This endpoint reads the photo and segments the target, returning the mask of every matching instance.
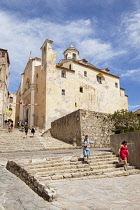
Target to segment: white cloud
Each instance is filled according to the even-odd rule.
[[[122,24],[122,28],[125,34],[125,40],[129,45],[134,47],[139,48],[140,42],[140,10],[138,10],[133,13],[129,14],[129,16],[124,17]],[[126,38],[127,36],[127,40]]]
[[[101,64],[106,62],[111,59],[112,59],[116,56],[118,56],[123,54],[126,52],[123,50],[115,51],[112,47],[111,43],[107,43],[100,41],[102,40],[96,39],[86,39],[78,43],[78,47],[80,51],[86,57],[84,58],[89,57],[91,61],[95,64]]]
[[[54,48],[57,52],[57,59],[58,61],[63,58],[62,55],[63,52],[69,45],[72,42],[76,48],[80,51],[81,58],[85,58],[94,64],[99,64],[107,61],[126,52],[122,50],[120,51],[115,50],[110,43],[106,43],[98,39],[94,38],[94,26],[91,26],[91,23],[89,19],[86,20],[66,21],[62,24],[55,22],[46,21],[42,19],[38,18],[30,19],[25,21],[17,18],[17,17],[9,13],[4,12],[0,12],[0,20],[1,18],[0,27],[1,31],[0,36],[1,43],[0,48],[8,49],[11,62],[11,72],[10,87],[16,91],[18,87],[12,87],[19,83],[18,81],[13,79],[18,73],[19,77],[20,82],[20,74],[24,71],[30,51],[32,51],[33,57],[41,57],[40,48],[42,45],[46,38],[51,39],[54,41],[55,48]],[[92,36],[93,38],[89,38]]]
[[[136,69],[132,70],[128,70],[127,72],[121,74],[121,77],[127,78],[126,77],[130,79],[131,80],[140,81],[140,69]]]
[[[80,40],[89,35],[92,31],[90,27],[90,20],[78,20],[74,22],[67,22],[63,25],[58,23],[44,21],[38,18],[33,19],[29,19],[27,22],[23,22],[19,20],[15,17],[6,13],[2,12],[0,12],[0,17],[1,21],[0,26],[1,30],[0,37],[1,43],[2,43],[0,47],[8,49],[12,60],[16,60],[22,62],[23,59],[28,56],[28,55],[31,49],[35,55],[39,55],[40,48],[46,38],[52,39],[56,45],[57,45],[64,50],[63,46],[67,45],[68,46],[70,42],[76,42]]]
[[[140,106],[140,105],[129,105],[129,109],[133,110],[139,108]]]

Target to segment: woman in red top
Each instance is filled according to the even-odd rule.
[[[129,153],[128,151],[127,142],[125,141],[123,141],[121,145],[118,153],[120,158],[123,160],[124,160],[124,170],[127,170],[127,164],[128,166],[127,162]]]

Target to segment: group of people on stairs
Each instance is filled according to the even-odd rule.
[[[123,141],[119,149],[118,153],[119,157],[119,161],[121,162],[124,161],[124,169],[126,172],[128,165],[128,158],[129,154],[128,150],[127,143],[126,141]],[[83,140],[82,139],[83,154],[83,163],[89,163],[89,160],[88,162],[90,155],[90,142],[88,138],[88,136],[87,134]]]

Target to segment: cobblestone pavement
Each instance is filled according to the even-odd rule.
[[[139,178],[140,180],[140,175],[134,175],[126,177],[107,178],[91,180],[82,180],[62,182],[56,182],[51,185],[57,188],[58,199],[57,202],[53,202],[53,204],[59,207],[63,207],[64,209],[81,210],[86,210],[90,209],[95,210],[140,210],[140,185]]]
[[[50,157],[58,155],[63,155],[66,153],[68,154],[66,155],[81,154],[81,150],[77,150],[60,151],[44,151],[20,153],[0,154],[1,163],[0,166],[0,210],[42,210],[46,209],[51,210],[87,210],[134,210],[140,210],[140,175],[133,175],[124,177],[87,180],[63,181],[56,181],[50,184],[51,186],[57,188],[57,195],[58,193],[57,201],[53,201],[52,203],[45,201],[30,189],[27,185],[14,175],[5,169],[5,165],[7,160],[16,159],[26,159],[39,158]],[[100,150],[94,150],[91,151],[96,152]]]

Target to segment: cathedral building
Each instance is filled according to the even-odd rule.
[[[8,94],[9,96],[8,87],[9,70],[9,68],[10,63],[8,51],[5,49],[1,49],[0,47],[0,127],[1,129],[4,125],[4,121],[7,120],[7,112],[6,112],[8,108]]]
[[[109,69],[100,69],[91,64],[85,59],[81,59],[79,56],[79,51],[71,44],[64,52],[64,58],[58,63],[56,63],[56,52],[52,48],[52,43],[53,41],[46,39],[44,43],[41,48],[42,58],[33,58],[30,56],[24,71],[22,74],[21,83],[17,91],[16,122],[20,121],[27,121],[30,127],[34,125],[35,126],[45,130],[51,127],[51,122],[76,110],[81,109],[98,112],[107,113],[114,113],[114,111],[122,109],[128,109],[128,97],[125,93],[124,89],[120,87],[119,77],[111,74]]]

